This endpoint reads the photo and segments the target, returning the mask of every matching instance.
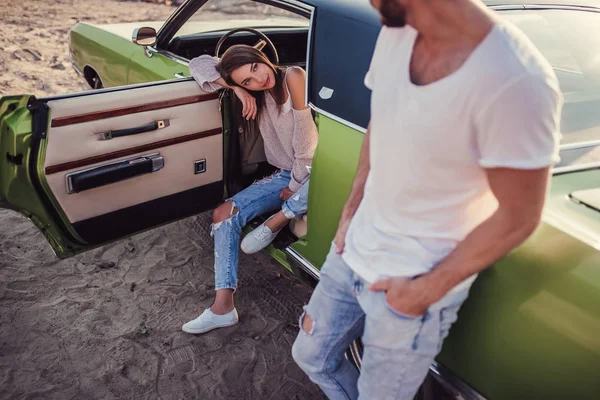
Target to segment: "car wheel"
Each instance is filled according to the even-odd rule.
[[[102,83],[100,79],[96,74],[92,79],[92,85],[91,85],[94,90],[102,89],[103,87]]]
[[[102,81],[96,71],[92,68],[88,66],[86,66],[83,71],[83,74],[85,79],[89,85],[93,90],[101,89],[104,87],[102,83]]]

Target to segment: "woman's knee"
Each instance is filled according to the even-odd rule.
[[[238,213],[238,210],[232,200],[229,200],[215,209],[212,215],[213,223],[217,224],[227,220]]]

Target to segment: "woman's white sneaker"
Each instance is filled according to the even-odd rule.
[[[182,326],[182,330],[187,333],[196,334],[205,333],[214,329],[231,326],[237,324],[239,319],[237,311],[235,308],[230,312],[223,315],[214,314],[210,309],[207,309],[197,318],[188,322]]]
[[[269,245],[277,236],[280,231],[272,232],[270,228],[265,225],[268,220],[248,234],[246,236],[243,240],[241,244],[241,248],[244,253],[248,254],[252,254],[256,253],[260,251]]]

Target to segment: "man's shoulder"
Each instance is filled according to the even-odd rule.
[[[550,80],[556,81],[556,76],[551,65],[529,38],[515,25],[507,21],[497,22],[494,28],[490,51],[496,55],[493,59],[494,64],[490,72],[511,77],[520,76],[535,76]]]
[[[471,75],[477,82],[476,86],[485,97],[489,98],[503,91],[509,86],[520,86],[526,91],[531,85],[514,85],[520,82],[532,82],[533,86],[549,86],[555,90],[559,87],[557,78],[551,65],[525,34],[518,28],[509,22],[499,22],[494,27],[488,39],[486,47],[481,55],[478,72]]]

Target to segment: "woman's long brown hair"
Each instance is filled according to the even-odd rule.
[[[216,67],[217,70],[229,86],[238,86],[231,77],[231,73],[238,68],[248,64],[258,63],[262,63],[266,65],[274,72],[275,78],[275,85],[272,91],[275,101],[278,106],[280,113],[285,100],[285,92],[284,85],[285,69],[272,63],[266,55],[261,51],[253,47],[246,45],[234,45],[227,50]],[[258,123],[266,104],[266,91],[247,91],[256,99],[257,111],[257,119],[248,121],[244,120],[243,124],[246,131],[259,132]],[[237,103],[240,103],[238,99],[236,97]]]

